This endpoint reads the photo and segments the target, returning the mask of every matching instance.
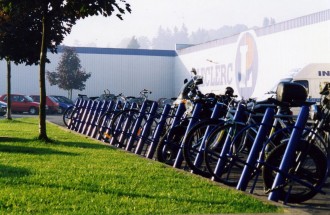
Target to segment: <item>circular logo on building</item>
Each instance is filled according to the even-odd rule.
[[[236,85],[239,92],[238,93],[242,98],[247,99],[251,97],[255,89],[258,72],[258,57],[257,48],[254,35],[250,32],[245,32],[240,36],[236,53],[235,69],[235,73]]]

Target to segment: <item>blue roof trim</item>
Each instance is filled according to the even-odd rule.
[[[112,48],[106,48],[86,47],[73,47],[79,55],[80,54],[97,54],[118,55],[133,55],[154,56],[173,57],[177,56],[177,54],[175,50],[163,50],[143,49],[132,49]],[[58,54],[63,52],[63,46],[59,46],[57,52],[58,50]]]

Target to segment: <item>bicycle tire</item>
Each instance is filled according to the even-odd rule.
[[[300,203],[308,200],[314,197],[318,193],[318,189],[320,189],[324,182],[324,180],[327,176],[327,161],[326,157],[322,151],[318,147],[314,145],[308,145],[310,146],[308,150],[306,150],[307,153],[302,160],[303,161],[298,162],[300,166],[297,172],[297,163],[295,162],[294,166],[290,169],[294,170],[294,176],[307,183],[312,185],[313,189],[305,186],[298,182],[293,180],[286,180],[288,183],[276,188],[279,193],[279,200],[284,201],[288,203]],[[287,143],[283,143],[270,152],[265,161],[266,163],[263,168],[262,173],[264,185],[266,190],[271,189],[277,172],[274,167],[279,167],[285,151]],[[294,155],[296,160],[297,153],[298,155],[309,142],[303,140],[299,142],[298,148]],[[288,189],[291,189],[290,193],[288,193]],[[291,172],[289,175],[293,174]]]
[[[112,143],[118,145],[118,147],[125,147],[126,141],[130,138],[132,129],[133,129],[135,122],[137,119],[139,112],[138,110],[134,109],[126,109],[128,110],[123,110],[118,113],[114,115],[110,128],[111,132],[111,136],[114,142]]]
[[[183,141],[183,155],[186,163],[193,173],[200,175],[204,177],[210,177],[212,176],[205,165],[204,158],[203,159],[204,153],[206,138],[205,133],[208,128],[208,135],[217,126],[218,126],[222,123],[223,125],[223,120],[213,119],[207,119],[199,122],[191,128],[186,136]],[[204,147],[200,145],[203,143]]]
[[[67,108],[63,113],[62,117],[64,125],[67,127],[69,126],[72,116],[73,110],[74,110],[74,106],[71,106]]]
[[[98,133],[98,138],[104,141],[105,142],[110,142],[110,141],[112,137],[111,132],[111,124],[113,117],[114,113],[112,112],[107,112],[103,114],[102,114],[98,120],[96,129]]]
[[[83,114],[83,108],[74,108],[72,111],[72,112],[70,116],[70,120],[68,124],[68,129],[69,127],[72,131],[73,130],[77,131],[78,128],[80,123],[81,123],[81,119]]]
[[[157,146],[156,151],[157,160],[160,162],[167,164],[172,166],[174,163],[178,152],[180,148],[180,144],[184,136],[185,131],[187,126],[179,125],[171,129],[169,129],[164,136],[162,136]]]
[[[208,170],[212,176],[214,180],[225,184],[229,186],[235,186],[237,185],[243,169],[244,167],[244,162],[245,162],[254,139],[257,132],[253,130],[253,135],[249,134],[249,137],[246,142],[240,141],[247,136],[237,137],[236,134],[241,135],[246,134],[246,131],[252,127],[245,127],[248,129],[244,130],[244,125],[233,123],[235,124],[230,124],[226,124],[217,128],[211,133],[207,139],[206,143],[206,147],[204,153],[204,159],[205,165]],[[227,138],[230,138],[230,147],[228,152],[225,156],[221,157],[220,154],[222,150]],[[221,170],[218,170],[218,161],[221,160],[222,166]],[[230,129],[234,129],[235,134],[233,133],[228,136]],[[232,141],[235,139],[235,142]]]

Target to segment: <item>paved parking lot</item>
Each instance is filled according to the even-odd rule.
[[[63,126],[64,126],[63,119],[62,120],[62,115],[58,114],[48,114],[46,117],[47,120],[58,125]],[[12,114],[13,119],[14,118],[31,117],[38,117],[38,115],[22,114]],[[2,118],[5,118],[5,116],[0,116],[0,120]]]

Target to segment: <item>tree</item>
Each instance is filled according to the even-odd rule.
[[[175,42],[173,40],[173,36],[172,32],[169,28],[165,29],[161,28],[163,27],[161,25],[158,30],[157,36],[152,40],[152,47],[155,49],[168,49],[173,50],[175,46]]]
[[[11,114],[11,60],[16,64],[22,63],[26,62],[26,65],[31,65],[38,61],[40,53],[39,48],[38,37],[37,32],[27,30],[33,21],[30,17],[22,18],[21,13],[19,11],[1,7],[0,14],[0,60],[5,59],[7,64],[7,113],[6,118],[10,120],[12,119]]]
[[[84,18],[95,15],[102,15],[106,17],[115,14],[118,18],[122,19],[122,15],[126,11],[131,12],[130,5],[124,0],[116,1],[118,0],[32,0],[2,0],[0,3],[0,16],[4,23],[4,25],[16,19],[30,21],[29,25],[23,25],[29,33],[35,33],[37,36],[39,44],[40,58],[34,63],[39,64],[40,101],[39,116],[39,134],[38,139],[42,140],[49,141],[46,131],[46,114],[45,110],[46,102],[45,71],[45,65],[47,61],[47,51],[56,52],[58,46],[63,40],[65,35],[69,34],[73,26],[78,19]],[[22,48],[17,48],[15,52],[20,52]],[[27,45],[35,46],[35,42]],[[13,16],[12,11],[16,11]]]
[[[274,25],[276,23],[274,18],[269,17],[271,18],[265,17],[264,16],[262,27],[265,27],[270,25]]]
[[[91,77],[91,73],[86,73],[82,68],[79,57],[74,48],[68,47],[64,47],[62,56],[56,69],[57,72],[46,72],[47,78],[51,85],[56,85],[60,88],[68,91],[68,97],[72,100],[72,90],[78,90],[80,91],[85,89],[85,83],[87,79]]]
[[[149,38],[145,36],[141,36],[137,38],[138,41],[141,49],[150,49],[151,47],[151,43],[149,39],[147,39]]]
[[[128,44],[127,47],[127,48],[134,49],[139,49],[140,47],[140,45],[138,41],[134,35]]]

